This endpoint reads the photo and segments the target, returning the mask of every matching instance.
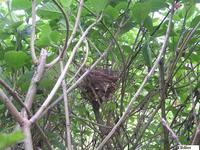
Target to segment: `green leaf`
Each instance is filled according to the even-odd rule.
[[[61,35],[58,31],[52,31],[50,34],[50,38],[53,43],[60,43]]]
[[[166,2],[164,1],[166,0],[149,0],[145,3],[147,3],[148,6],[149,4],[150,9],[152,12],[157,11],[163,8],[167,8],[168,6]]]
[[[52,31],[50,26],[48,25],[50,24],[45,24],[41,26],[40,29],[41,32],[40,33],[39,39],[36,41],[36,44],[41,47],[48,46],[49,44],[50,42],[51,44],[51,40],[50,36]]]
[[[195,27],[198,23],[200,20],[200,15],[199,15],[195,17],[192,21],[190,25],[190,27]]]
[[[106,17],[112,21],[113,20],[117,19],[118,15],[118,10],[117,9],[112,7],[112,6],[109,5],[105,10],[104,13]]]
[[[12,1],[11,5],[12,9],[17,10],[23,9],[22,10],[31,8],[32,5],[30,0],[12,0]]]
[[[148,68],[151,68],[152,66],[152,54],[150,53],[152,53],[149,45],[149,41],[147,38],[142,49],[143,53],[143,56],[146,64]]]
[[[49,3],[45,3],[42,7],[37,10],[37,15],[42,18],[45,19],[56,19],[61,17],[61,12],[58,10],[57,5],[56,7],[53,3],[47,2]]]
[[[19,27],[19,26],[23,24],[24,21],[19,21],[15,22],[9,25],[7,28],[11,29],[15,29]]]
[[[133,17],[137,23],[141,24],[146,18],[148,15],[150,11],[150,9],[149,5],[146,4],[148,3],[136,3],[133,7],[133,12],[132,10]]]
[[[31,71],[27,72],[25,74],[21,75],[17,82],[17,86],[21,91],[26,92],[27,91],[30,84],[31,78],[32,80],[33,72]]]
[[[146,27],[151,33],[153,30],[153,24],[152,20],[150,16],[148,16],[144,21],[144,27]]]
[[[60,3],[66,8],[70,8],[71,4],[72,4],[72,0],[66,0],[68,1],[64,0],[60,0]]]
[[[121,29],[120,34],[122,34],[126,33],[132,29],[132,28],[136,26],[136,24],[137,23],[133,22],[130,21],[126,23]]]
[[[9,51],[5,53],[4,57],[6,64],[10,67],[15,68],[13,69],[18,69],[26,64],[28,59],[29,59],[28,55],[25,53],[21,51]]]
[[[4,149],[10,146],[15,144],[20,141],[23,140],[24,136],[22,132],[21,131],[18,131],[14,132],[10,134],[6,134],[0,133],[0,149]]]
[[[108,2],[108,0],[88,0],[87,3],[86,3],[89,8],[96,13],[100,13],[106,6]]]

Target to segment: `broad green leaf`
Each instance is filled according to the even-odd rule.
[[[191,56],[191,58],[193,62],[197,62],[197,64],[200,60],[200,55],[193,53]]]
[[[195,27],[198,23],[199,21],[200,23],[200,15],[199,15],[195,17],[192,21],[190,25],[191,27]]]
[[[31,71],[27,72],[25,74],[21,75],[17,82],[17,86],[20,90],[24,92],[27,91],[32,77],[33,76],[33,72]]]
[[[20,131],[16,131],[10,134],[6,134],[0,133],[0,149],[2,149],[2,150],[8,147],[13,145],[22,140],[23,140],[24,136],[22,132]]]
[[[19,21],[15,22],[9,25],[7,28],[11,29],[15,29],[19,27],[19,26],[23,24],[24,21]]]
[[[143,56],[146,64],[148,68],[151,68],[152,66],[152,54],[150,53],[152,53],[149,45],[149,41],[147,38],[142,49],[143,53]]]
[[[157,11],[163,8],[167,8],[168,6],[166,2],[164,1],[166,0],[149,0],[145,3],[147,3],[147,5],[149,5],[151,11]]]
[[[132,28],[136,26],[136,24],[137,23],[133,22],[130,21],[126,23],[121,29],[120,33],[122,34],[126,33],[132,29]]]
[[[89,8],[96,13],[100,13],[106,6],[108,2],[108,0],[88,0],[87,3],[86,3]]]
[[[30,0],[12,0],[11,7],[12,5],[12,9],[17,10],[23,9],[22,10],[26,9],[30,9],[32,5]]]
[[[153,30],[153,24],[152,20],[150,16],[148,16],[144,21],[144,27],[146,27],[151,33]]]
[[[119,11],[123,10],[127,8],[127,2],[123,1],[121,2],[119,2],[115,7],[117,10],[118,8],[118,12]]]
[[[9,51],[5,53],[4,57],[6,64],[10,67],[15,68],[13,69],[18,69],[26,64],[28,59],[29,59],[28,55],[25,53],[21,51]]]
[[[51,39],[50,36],[52,31],[50,26],[47,24],[45,24],[41,26],[40,29],[41,32],[40,33],[39,39],[36,41],[36,44],[41,47],[47,46],[51,43]]]
[[[60,39],[62,38],[61,34],[57,31],[52,31],[50,34],[50,38],[53,43],[60,43],[61,42]]]
[[[73,0],[60,0],[60,3],[66,8],[70,8],[71,4],[72,4]]]
[[[148,15],[150,11],[150,9],[149,5],[146,4],[148,3],[136,3],[133,7],[133,12],[132,10],[133,17],[137,23],[141,24],[146,18]]]
[[[61,16],[61,12],[58,10],[57,5],[56,7],[53,3],[49,2],[47,3],[45,3],[42,7],[37,10],[37,15],[42,18],[45,19],[54,19],[62,17]]]
[[[117,9],[112,7],[112,6],[109,5],[104,11],[104,14],[107,18],[108,16],[108,20],[109,19],[112,21],[116,19],[117,19],[117,18],[119,14],[118,15],[118,10]]]

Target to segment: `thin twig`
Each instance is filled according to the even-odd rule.
[[[36,1],[34,0],[32,0],[32,22],[31,37],[30,44],[31,52],[32,60],[34,64],[37,64],[38,60],[35,52],[35,46],[34,48],[35,40],[35,33],[36,19]]]
[[[66,90],[66,84],[64,79],[62,82],[63,95],[64,99],[63,98],[64,102],[65,118],[66,119],[65,124],[66,122],[66,130],[67,146],[68,150],[72,150],[71,135],[70,122],[69,115],[68,100]],[[60,63],[61,72],[63,72],[63,63],[61,60]]]
[[[170,132],[172,137],[178,144],[178,145],[182,145],[181,144],[177,136],[173,131],[168,125],[164,118],[162,118],[161,121],[162,125]]]
[[[14,105],[10,99],[9,101],[9,99],[0,87],[0,100],[4,103],[6,107],[9,111],[13,117],[16,121],[17,122],[21,125],[19,126],[23,126],[25,120],[21,115],[20,113]]]
[[[110,132],[104,139],[101,144],[97,147],[97,150],[99,150],[103,148],[103,147],[115,132],[117,129],[124,121],[128,116],[129,112],[131,111],[132,105],[132,104],[140,94],[142,91],[145,85],[149,79],[153,74],[159,63],[162,57],[162,56],[166,49],[168,41],[171,28],[172,21],[174,10],[172,6],[171,13],[168,26],[165,37],[165,39],[159,54],[152,68],[147,75],[143,81],[141,85],[137,91],[134,96],[130,101],[127,107],[126,108],[126,109],[122,116],[118,121],[111,131]]]
[[[68,40],[65,40],[65,46],[64,46],[62,51],[59,55],[59,56],[54,59],[54,60],[47,64],[46,65],[47,68],[49,68],[53,66],[55,64],[61,59],[59,58],[62,58],[65,52],[68,48],[71,43],[71,42],[74,37],[76,33],[77,29],[80,19],[82,8],[83,4],[83,0],[81,0],[79,6],[77,15],[74,27],[71,35]],[[66,16],[65,18],[67,18]],[[67,23],[66,24],[67,26]]]
[[[89,31],[91,30],[94,25],[95,25],[100,21],[101,17],[99,17],[96,21],[89,26],[84,32],[78,42],[73,49],[71,54],[65,66],[63,71],[59,77],[55,85],[50,93],[47,98],[39,109],[36,113],[30,120],[32,122],[34,122],[42,116],[40,116],[44,110],[48,105],[54,96],[61,84],[61,83],[65,76],[68,70],[69,66],[71,63],[74,57],[76,52],[80,46],[81,44],[84,40]]]

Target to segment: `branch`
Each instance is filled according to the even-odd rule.
[[[161,120],[162,125],[170,132],[172,137],[178,144],[178,145],[182,145],[181,144],[177,136],[173,131],[168,125],[165,119],[163,117]]]
[[[41,50],[40,58],[38,64],[39,62],[37,69],[34,74],[31,82],[27,93],[26,96],[25,100],[25,104],[28,109],[29,111],[32,105],[33,100],[36,93],[37,84],[41,79],[43,75],[45,68],[46,59],[47,55],[47,51],[44,49]]]
[[[63,80],[68,70],[69,66],[71,63],[74,57],[76,52],[80,46],[80,45],[83,41],[88,33],[94,25],[95,25],[100,21],[101,17],[99,17],[96,21],[89,26],[84,32],[78,42],[73,49],[71,54],[63,70],[63,71],[57,81],[55,85],[50,93],[47,98],[39,109],[36,113],[30,120],[32,122],[34,122],[40,118],[40,116],[44,110],[48,105],[54,96],[61,84],[61,83]]]
[[[94,62],[92,66],[83,73],[83,75],[81,75],[77,81],[67,89],[67,94],[71,92],[74,88],[76,88],[81,81],[93,70],[91,69],[94,69],[97,64],[105,57],[110,49],[110,47],[111,47],[113,43],[111,42],[110,44],[101,56]],[[61,96],[56,99],[58,100],[56,100],[49,106],[47,107],[46,105],[43,109],[44,111],[42,113],[40,117],[41,117],[50,109],[56,105],[63,99],[63,95],[61,95]]]
[[[200,145],[200,122],[196,130],[195,135],[192,142],[193,145]]]
[[[26,93],[25,103],[24,103],[27,109],[29,110],[31,109],[35,94],[36,94],[37,85],[38,83],[41,79],[43,75],[45,68],[46,59],[47,55],[47,52],[44,48],[43,50],[42,48],[40,56],[38,63],[37,69],[35,71],[30,84],[27,94]],[[31,122],[28,120],[28,122],[26,122],[22,127],[23,133],[24,131],[25,138],[24,142],[25,150],[33,150],[33,146],[31,134],[31,126],[30,128]],[[22,109],[22,114],[26,120],[27,119],[28,119],[28,114],[25,110],[26,109]]]
[[[27,108],[20,97],[19,97],[17,92],[16,92],[8,85],[2,80],[0,78],[0,83],[3,87],[4,86],[5,89],[9,91],[9,92],[19,103],[23,108],[25,108],[26,111],[28,115],[28,117],[31,117],[32,115],[31,113]],[[49,142],[47,137],[37,122],[35,124],[37,128],[42,136],[42,137],[47,145],[48,149],[51,150],[52,150],[52,148],[50,142]]]
[[[80,19],[82,8],[83,4],[83,0],[80,1],[80,2],[78,11],[75,24],[71,35],[68,41],[65,41],[66,48],[64,45],[65,49],[64,47],[62,51],[59,55],[59,56],[52,61],[48,64],[46,64],[46,67],[49,68],[53,66],[55,64],[61,59],[59,58],[62,58],[65,52],[68,48],[71,43],[72,39],[73,39],[75,34],[76,34],[77,29]]]
[[[134,96],[131,100],[126,108],[126,109],[122,116],[117,123],[110,132],[104,139],[101,144],[97,147],[97,150],[99,150],[103,148],[103,147],[106,143],[111,137],[115,132],[119,126],[123,123],[128,116],[129,112],[131,111],[132,105],[132,104],[140,94],[142,91],[145,85],[151,76],[152,76],[160,61],[164,52],[165,52],[168,41],[171,28],[172,21],[174,10],[172,6],[170,17],[168,26],[167,31],[165,37],[165,39],[159,54],[152,68],[145,78],[141,85],[137,91]]]
[[[81,65],[72,78],[68,81],[67,85],[69,85],[69,83],[71,83],[76,77],[79,73],[86,63],[88,57],[89,51],[89,45],[87,41],[88,40],[84,40],[85,46],[86,44],[86,49],[85,50],[86,52],[84,60],[81,64]],[[81,31],[82,31],[81,25],[80,27]]]
[[[64,79],[62,82],[63,95],[64,99],[63,98],[64,102],[65,116],[66,122],[65,120],[66,127],[66,131],[67,143],[66,147],[67,145],[68,150],[72,150],[71,135],[70,122],[69,115],[68,100],[66,90],[66,84]],[[60,63],[61,72],[63,72],[63,63],[61,60]]]
[[[19,126],[23,126],[25,120],[24,119],[20,114],[16,108],[6,95],[0,87],[0,99],[5,105],[9,111],[16,121],[17,122],[21,125]]]
[[[69,20],[67,15],[60,4],[56,1],[58,0],[52,0],[54,3],[60,10],[64,17],[66,26],[66,36],[63,48],[59,56],[57,57],[62,58],[67,48],[68,44],[69,30]]]
[[[1,79],[0,78],[0,83],[13,97],[15,99],[19,102],[20,105],[26,109],[26,111],[28,111],[27,107],[26,107],[21,99],[18,95],[18,93],[11,88],[6,82]]]
[[[164,63],[164,55],[163,57],[160,61],[159,66],[159,79],[160,93],[161,109],[161,114],[162,118],[166,120],[166,109],[165,104],[166,94],[167,86],[165,86],[165,82],[164,69],[165,68]],[[163,126],[163,130],[164,146],[164,150],[169,150],[170,148],[169,140],[168,136],[168,132],[166,128],[164,127],[166,126]]]
[[[35,43],[35,33],[36,19],[36,4],[35,0],[32,0],[32,22],[31,37],[30,44],[31,52],[32,60],[34,64],[37,64],[38,60],[35,52],[34,41]]]

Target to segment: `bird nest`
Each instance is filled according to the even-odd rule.
[[[104,102],[109,100],[111,97],[116,88],[116,82],[117,82],[119,78],[116,72],[115,72],[111,70],[103,69],[95,69],[91,71],[90,72],[85,78],[80,85],[81,92],[85,99],[86,99],[91,103],[93,104],[96,103],[100,104]]]

